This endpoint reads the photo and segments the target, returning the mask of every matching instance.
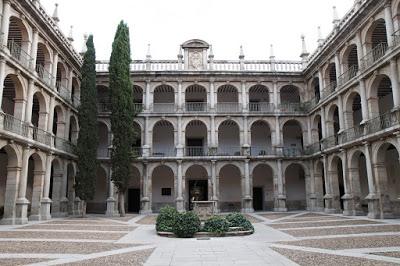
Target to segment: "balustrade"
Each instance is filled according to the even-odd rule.
[[[250,102],[249,105],[249,111],[253,113],[272,113],[275,111],[275,107],[274,103],[262,102]]]
[[[371,66],[385,55],[389,48],[387,43],[380,43],[364,56],[361,60],[362,65],[361,66],[364,70]]]
[[[201,146],[189,146],[185,148],[185,156],[193,157],[200,156],[206,156],[205,148]]]
[[[217,103],[217,112],[222,113],[237,113],[242,111],[241,104],[240,104],[236,102],[219,102],[221,103]]]
[[[155,112],[166,113],[174,113],[176,110],[175,103],[154,103],[153,107],[153,111]]]
[[[7,44],[7,47],[9,51],[11,56],[19,62],[23,67],[28,68],[31,66],[31,62],[33,61],[33,58],[17,43],[13,40],[9,40]]]
[[[200,112],[204,112],[208,111],[207,108],[207,103],[205,102],[186,102],[185,105],[185,111],[188,112],[195,113]]]

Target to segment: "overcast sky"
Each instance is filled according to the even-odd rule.
[[[74,26],[75,47],[79,52],[82,47],[84,33],[92,33],[94,37],[98,60],[109,59],[112,43],[117,25],[122,19],[128,23],[130,30],[132,53],[132,59],[144,59],[147,51],[147,44],[151,43],[151,54],[153,59],[176,59],[179,47],[184,41],[195,38],[201,39],[213,45],[215,59],[238,59],[240,44],[244,47],[245,59],[269,59],[270,44],[274,45],[275,54],[277,59],[285,59],[298,60],[301,50],[300,34],[306,35],[307,48],[311,53],[317,46],[317,27],[321,26],[323,38],[332,30],[333,11],[332,6],[337,6],[339,17],[343,17],[353,5],[354,0],[200,0],[92,0],[41,0],[42,4],[49,14],[52,15],[55,2],[59,4],[60,27],[67,36],[70,24]]]

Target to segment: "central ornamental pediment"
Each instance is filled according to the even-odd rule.
[[[185,70],[206,70],[207,68],[207,50],[209,49],[210,45],[206,42],[202,40],[198,39],[192,39],[183,43],[181,46],[184,51]]]
[[[183,49],[188,48],[203,48],[208,49],[210,45],[206,42],[202,40],[198,39],[192,39],[185,42],[181,45]]]

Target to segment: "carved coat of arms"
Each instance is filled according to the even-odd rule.
[[[193,69],[197,70],[201,69],[202,65],[202,57],[201,53],[196,51],[190,54],[190,65]]]

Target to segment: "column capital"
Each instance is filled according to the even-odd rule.
[[[363,143],[362,141],[362,145],[367,148],[368,148],[372,145],[367,141],[364,141]]]

